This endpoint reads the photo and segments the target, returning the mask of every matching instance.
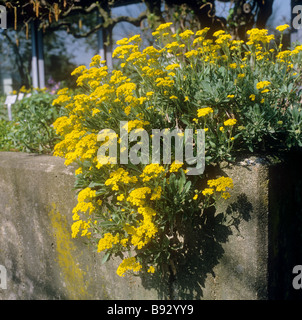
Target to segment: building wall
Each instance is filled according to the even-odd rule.
[[[245,159],[232,166],[223,165],[213,169],[214,173],[228,175],[233,179],[235,186],[230,199],[221,203],[215,211],[208,211],[206,217],[197,217],[193,224],[187,230],[186,240],[191,245],[186,258],[177,275],[164,279],[147,279],[128,275],[121,279],[116,273],[119,259],[102,264],[102,255],[81,239],[72,239],[70,230],[72,210],[76,203],[76,194],[72,189],[74,182],[73,168],[64,166],[64,160],[59,158],[18,153],[0,152],[0,264],[7,269],[7,289],[0,288],[0,299],[131,299],[222,299],[250,299],[254,300],[276,298],[284,298],[283,293],[287,292],[287,299],[293,296],[291,285],[292,277],[292,266],[290,259],[285,265],[283,257],[286,248],[278,249],[281,245],[278,241],[282,229],[284,240],[288,239],[280,220],[286,218],[284,211],[284,198],[296,203],[296,206],[286,205],[288,210],[297,210],[291,213],[290,227],[301,228],[293,216],[300,210],[298,204],[302,189],[301,183],[295,186],[295,197],[285,195],[287,190],[280,191],[278,180],[288,175],[288,170],[293,171],[293,165],[283,167],[283,171],[278,169],[279,164],[272,164],[261,158],[254,157]],[[290,253],[297,258],[300,253],[296,250]],[[293,172],[296,179],[302,170]],[[275,294],[281,290],[280,296]],[[280,278],[283,282],[280,288]]]

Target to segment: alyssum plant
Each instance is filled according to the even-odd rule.
[[[120,128],[121,121],[127,121],[127,130],[137,132],[136,136],[127,146],[140,157],[142,149],[139,132],[143,129],[152,137],[152,127],[172,131],[176,129],[181,137],[186,129],[192,129],[196,140],[197,129],[205,130],[205,164],[217,163],[223,160],[233,160],[237,151],[256,150],[287,150],[294,146],[301,146],[301,122],[302,116],[297,89],[300,84],[301,45],[289,50],[282,51],[282,47],[275,44],[273,35],[268,35],[267,30],[251,29],[248,33],[249,38],[247,42],[232,40],[230,35],[221,30],[214,34],[214,40],[206,39],[207,28],[195,32],[188,30],[174,35],[170,30],[171,22],[159,26],[153,34],[155,45],[144,48],[139,35],[119,40],[113,55],[121,61],[119,68],[109,73],[100,56],[93,57],[90,67],[80,66],[72,73],[78,76],[77,83],[83,93],[73,95],[68,88],[60,90],[54,104],[65,105],[66,115],[57,119],[53,125],[63,140],[55,145],[55,155],[64,157],[66,166],[75,163],[79,166],[75,172],[77,178],[78,202],[73,212],[72,236],[87,237],[94,243],[98,252],[104,252],[104,261],[117,254],[123,259],[117,270],[117,275],[124,276],[126,272],[165,272],[168,263],[173,270],[177,270],[177,253],[182,250],[184,241],[181,229],[183,223],[191,223],[196,215],[205,214],[205,209],[216,204],[219,199],[228,199],[233,183],[231,178],[222,176],[207,181],[204,174],[192,176],[187,175],[188,164],[177,162],[172,148],[171,163],[151,163],[151,158],[144,163],[117,163],[110,160],[110,155],[103,154],[103,162],[97,157],[99,148],[109,145],[115,139],[118,144],[122,143]],[[99,137],[102,129],[114,130],[114,136],[107,136]],[[288,26],[277,27],[281,34]],[[152,146],[148,146],[150,158],[152,153]],[[117,152],[124,152],[121,145]]]

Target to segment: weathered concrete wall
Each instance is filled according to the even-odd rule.
[[[195,221],[187,231],[186,238],[192,249],[187,252],[187,258],[176,277],[170,277],[165,284],[161,281],[142,279],[138,277],[128,276],[121,278],[115,273],[119,260],[101,265],[102,256],[80,239],[70,239],[71,210],[76,203],[76,195],[72,189],[74,182],[73,169],[65,167],[62,159],[45,156],[0,152],[0,264],[7,268],[7,290],[0,289],[0,299],[161,299],[168,296],[173,299],[268,299],[276,296],[282,272],[287,273],[288,280],[284,285],[290,292],[292,265],[288,261],[284,271],[280,266],[283,260],[275,246],[280,233],[279,208],[284,205],[271,176],[288,175],[287,168],[282,174],[276,169],[279,165],[272,165],[258,158],[250,158],[230,167],[221,167],[218,171],[231,177],[235,186],[230,199],[226,201],[215,211],[210,211]],[[297,203],[302,199],[297,196],[290,201],[296,202],[296,206],[291,208],[297,211]],[[295,189],[296,194],[301,194],[301,184]],[[270,198],[276,200],[277,196],[279,203],[272,204]],[[283,255],[285,249],[280,250]]]
[[[7,290],[0,289],[0,299],[138,299],[143,297],[147,299],[154,299],[158,296],[154,291],[145,289],[141,286],[139,277],[129,277],[121,278],[114,273],[118,265],[111,263],[101,265],[101,256],[82,242],[70,237],[71,211],[76,203],[76,194],[72,190],[74,183],[73,170],[64,166],[62,159],[46,156],[38,156],[19,153],[0,153],[0,265],[4,265],[7,270]]]

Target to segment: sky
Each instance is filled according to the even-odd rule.
[[[290,12],[291,0],[274,0],[273,9],[273,13],[270,18],[267,24],[274,28],[279,25],[287,23],[290,24],[291,13]],[[220,16],[220,15],[224,16],[223,12],[227,12],[230,6],[230,3],[225,3],[217,1],[216,9],[217,11],[217,15]]]

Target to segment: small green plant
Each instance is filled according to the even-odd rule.
[[[34,93],[29,97],[24,98],[21,100],[16,102],[12,107],[12,113],[13,121],[2,120],[1,123],[2,138],[0,144],[0,149],[5,150],[11,150],[38,153],[52,153],[54,146],[58,141],[58,137],[56,134],[52,124],[62,113],[59,107],[52,106],[52,101],[56,97],[42,90]]]

